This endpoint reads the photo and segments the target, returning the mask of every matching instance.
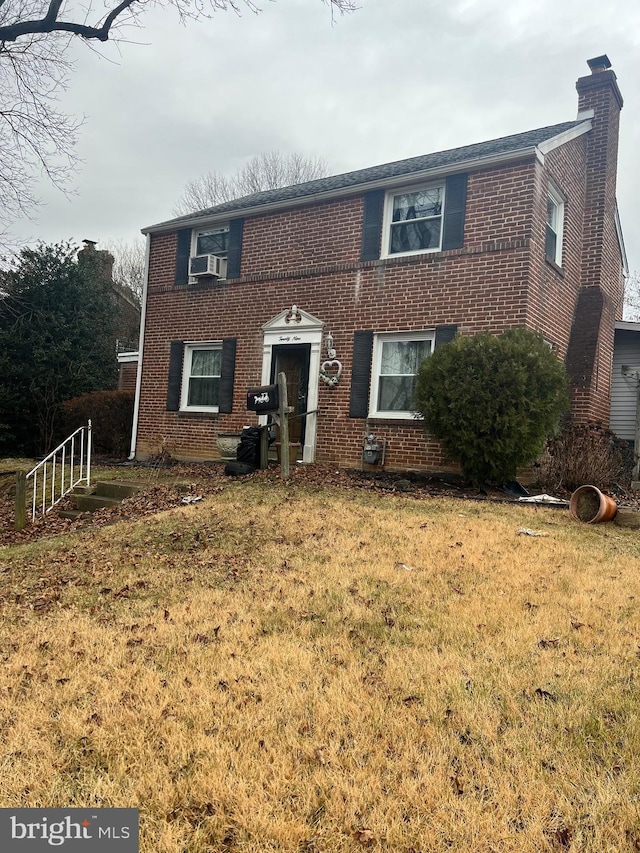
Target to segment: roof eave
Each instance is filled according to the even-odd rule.
[[[488,155],[456,163],[389,177],[313,194],[245,208],[230,209],[221,213],[208,215],[202,214],[187,218],[170,220],[143,228],[140,232],[146,235],[175,231],[179,229],[225,222],[232,218],[273,212],[289,208],[350,196],[374,189],[383,189],[416,183],[425,180],[431,180],[448,175],[531,158],[538,156],[539,146],[532,145],[511,152]]]
[[[593,111],[589,110],[579,114],[579,118],[584,120],[582,123],[550,138],[539,144],[537,147],[539,151],[543,156],[547,154],[551,151],[583,135],[592,129],[592,123]]]

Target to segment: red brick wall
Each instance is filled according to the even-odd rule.
[[[137,369],[137,362],[124,362],[119,365],[119,369],[118,390],[122,390],[131,392],[135,392],[136,387]]]
[[[583,255],[585,190],[589,147],[585,135],[548,154],[543,166],[534,158],[469,174],[464,248],[452,251],[363,263],[359,261],[363,208],[362,195],[245,219],[241,279],[174,287],[176,234],[152,235],[137,455],[156,453],[162,443],[178,457],[216,459],[215,436],[255,422],[255,416],[245,410],[247,388],[261,383],[264,323],[294,304],[325,322],[325,332],[330,331],[345,372],[336,388],[320,383],[316,460],[358,467],[362,440],[369,430],[388,440],[386,464],[389,469],[441,469],[447,465],[436,442],[426,440],[419,422],[348,418],[354,331],[386,332],[431,329],[442,324],[457,324],[460,333],[497,332],[524,324],[546,335],[562,359],[566,356],[578,292],[585,282],[585,266],[590,270],[597,260]],[[166,412],[166,395],[171,340],[220,340],[227,337],[237,338],[234,408],[231,415]],[[544,260],[547,189],[550,178],[566,196],[564,249],[562,271]],[[608,394],[607,374],[608,341],[599,348],[595,385],[575,395],[575,411],[604,414],[603,402]],[[605,338],[614,316],[604,311],[602,325]],[[616,250],[607,248],[612,264]]]

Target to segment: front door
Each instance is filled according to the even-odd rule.
[[[309,372],[311,344],[289,344],[273,346],[272,352],[271,381],[273,385],[277,380],[277,375],[282,371],[286,376],[288,405],[294,409],[289,419],[289,429],[290,443],[304,446],[306,419],[304,415],[307,411],[307,401],[309,390]]]

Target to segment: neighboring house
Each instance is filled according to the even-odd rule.
[[[624,254],[615,198],[618,127],[622,98],[606,55],[588,62],[592,73],[578,80],[578,119],[494,140],[256,194],[144,229],[148,240],[148,273],[144,299],[133,447],[138,459],[154,454],[161,443],[170,442],[178,459],[216,459],[216,436],[257,422],[246,409],[246,389],[272,382],[280,370],[287,374],[290,403],[304,416],[292,423],[302,460],[359,466],[364,438],[369,432],[386,441],[386,466],[395,469],[442,469],[444,462],[438,443],[427,439],[411,410],[415,376],[420,360],[456,334],[495,333],[520,325],[540,332],[567,366],[571,377],[573,416],[608,423],[615,321],[622,317]]]
[[[139,355],[137,350],[133,351],[123,351],[117,353],[118,367],[118,390],[131,392],[135,392],[136,386],[138,363],[138,359]]]
[[[617,322],[615,326],[615,341],[612,378],[611,399],[610,428],[621,438],[635,444],[637,426],[639,414],[638,405],[640,386],[640,322]],[[640,448],[635,448],[636,454]]]
[[[111,291],[115,318],[114,327],[114,352],[119,353],[125,351],[130,352],[138,347],[138,341],[140,326],[140,305],[133,292],[126,286],[113,280],[113,273],[114,257],[109,251],[96,249],[96,241],[84,239],[84,248],[78,251],[78,262],[80,266],[91,265],[91,269],[96,271],[101,280],[107,284]]]

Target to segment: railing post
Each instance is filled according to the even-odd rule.
[[[15,530],[22,530],[26,525],[26,473],[23,471],[17,471],[16,476],[15,501]]]
[[[33,474],[33,483],[32,506],[32,522],[35,521],[36,513],[36,505],[37,483],[37,468]]]
[[[91,419],[88,420],[87,435],[87,464],[86,469],[87,473],[86,480],[87,486],[90,486],[91,466],[92,440],[92,424]]]

